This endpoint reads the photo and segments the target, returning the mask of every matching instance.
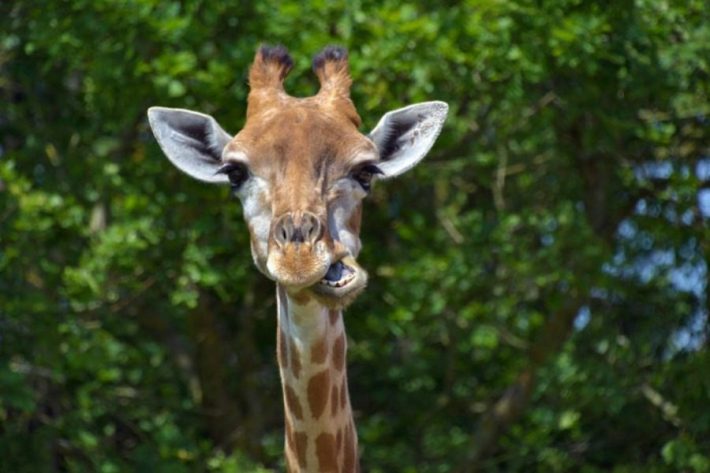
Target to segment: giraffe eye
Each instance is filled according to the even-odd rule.
[[[378,174],[383,174],[381,170],[376,166],[372,164],[367,164],[355,170],[351,175],[352,178],[359,183],[362,188],[367,192],[371,189],[371,182],[374,176]]]
[[[241,186],[249,177],[249,172],[247,168],[243,163],[229,162],[218,169],[217,173],[226,175],[230,181],[230,185],[233,190],[238,190]]]

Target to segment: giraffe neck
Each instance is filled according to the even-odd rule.
[[[346,340],[342,311],[329,309],[313,299],[290,296],[284,288],[277,285],[278,319],[277,350],[285,407],[285,440],[286,460],[289,472],[324,472],[351,473],[359,471],[357,452],[357,439],[348,392],[346,366]]]

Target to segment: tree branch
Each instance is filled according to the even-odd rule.
[[[515,382],[510,385],[499,399],[492,404],[483,415],[471,439],[467,453],[459,463],[455,472],[474,472],[479,468],[481,462],[497,444],[498,440],[520,416],[527,404],[535,384],[535,374],[551,355],[557,353],[572,332],[574,319],[583,304],[581,300],[573,298],[547,320],[536,340],[529,349],[530,364],[518,376]]]

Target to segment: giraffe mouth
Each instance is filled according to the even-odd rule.
[[[348,284],[354,280],[356,276],[356,270],[345,264],[341,260],[331,264],[325,276],[321,279],[320,283],[332,287],[342,287]]]
[[[331,264],[326,273],[323,277],[313,288],[315,292],[323,296],[327,296],[331,298],[338,299],[355,295],[366,286],[367,278],[367,273],[360,267],[352,256],[349,255]]]

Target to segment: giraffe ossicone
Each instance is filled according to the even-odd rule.
[[[283,390],[286,464],[289,471],[330,472],[359,472],[357,437],[348,393],[346,367],[347,340],[341,311],[367,286],[367,273],[356,261],[361,248],[360,233],[362,203],[374,181],[395,177],[414,167],[432,147],[441,130],[448,111],[447,103],[436,101],[420,103],[386,113],[368,135],[359,132],[360,118],[350,98],[351,80],[345,48],[328,46],[313,58],[313,67],[321,86],[315,96],[300,98],[287,95],[282,84],[294,64],[285,47],[259,47],[249,73],[249,91],[246,124],[235,136],[228,133],[209,115],[182,109],[153,107],[148,110],[149,123],[161,148],[174,165],[192,177],[210,183],[229,185],[241,202],[250,237],[253,260],[258,269],[276,283],[278,306],[277,355]]]

